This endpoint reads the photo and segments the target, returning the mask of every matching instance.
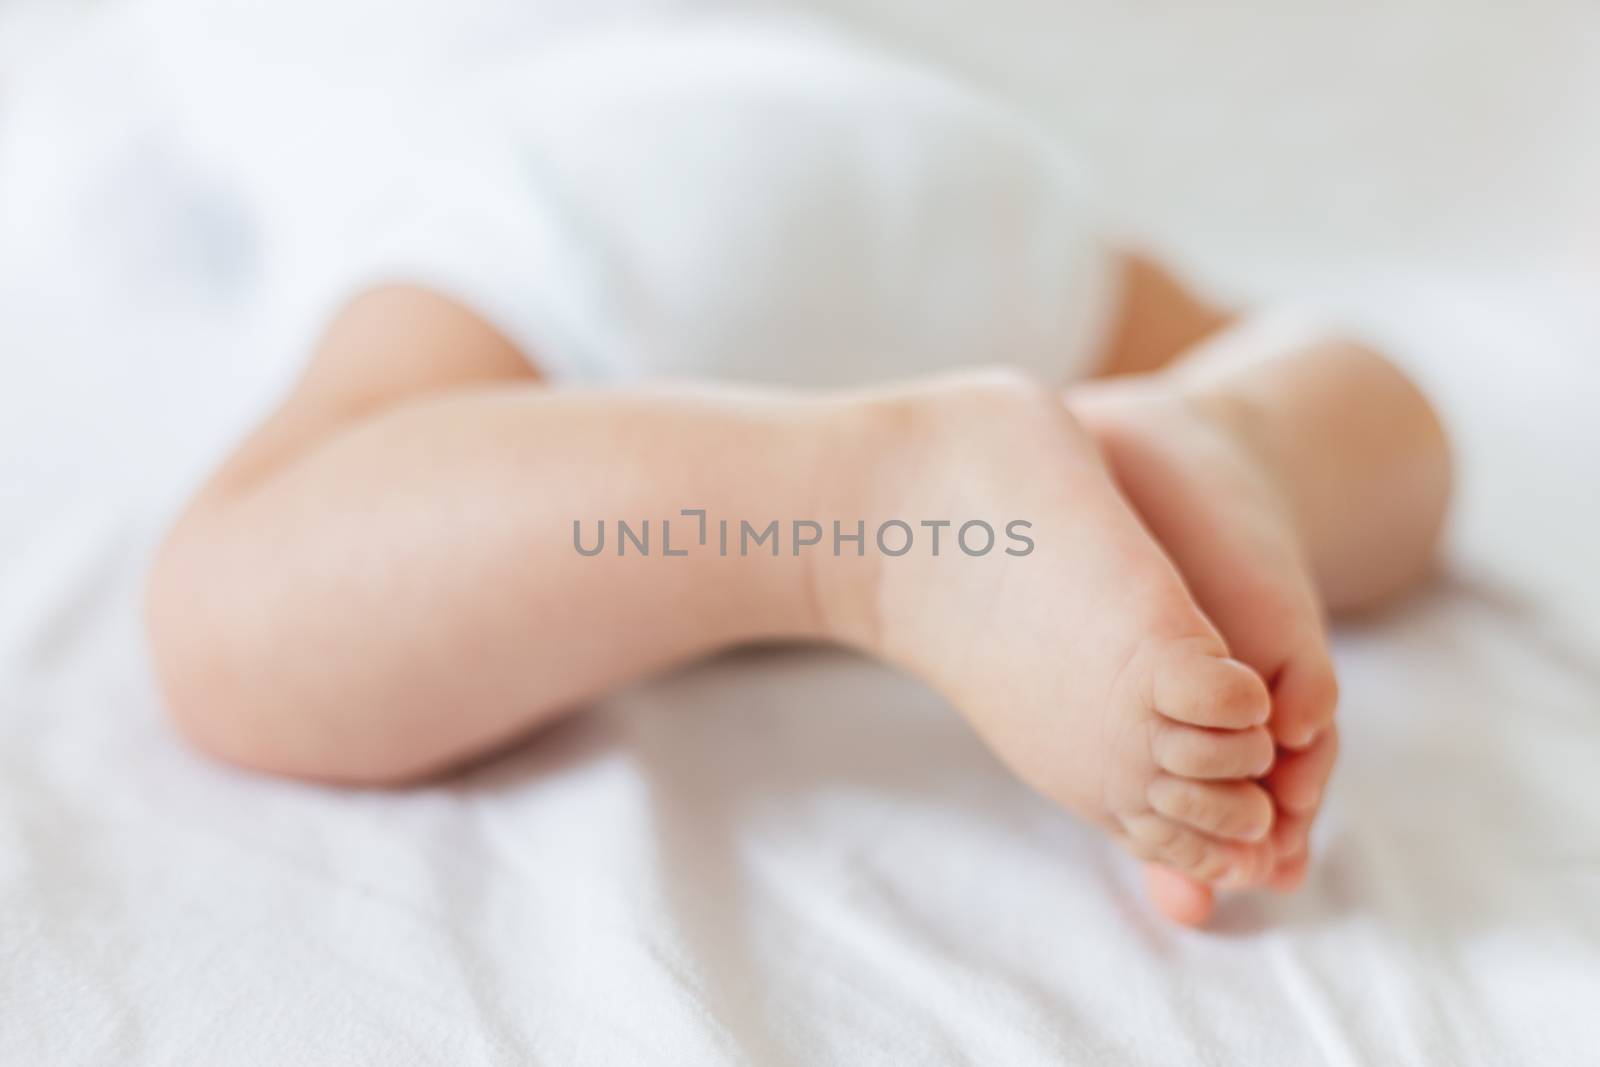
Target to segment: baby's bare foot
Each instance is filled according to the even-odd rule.
[[[1053,391],[1005,376],[969,377],[884,398],[877,412],[883,435],[864,444],[873,458],[867,514],[907,521],[983,519],[1002,531],[1011,520],[1024,520],[1031,552],[967,555],[948,529],[938,556],[927,549],[874,561],[873,596],[832,620],[850,639],[928,679],[949,696],[1002,759],[1028,784],[1104,829],[1136,855],[1202,882],[1230,886],[1259,883],[1271,869],[1272,800],[1255,779],[1269,772],[1274,754],[1268,691],[1256,672],[1228,656],[1224,642],[1191,599],[1178,573],[1118,493],[1093,444]]]
[[[1096,383],[1073,390],[1068,403],[1094,434],[1121,489],[1185,576],[1196,601],[1221,631],[1231,652],[1271,682],[1273,708],[1270,728],[1281,750],[1271,773],[1264,780],[1276,802],[1277,818],[1272,840],[1277,861],[1269,880],[1276,888],[1293,889],[1304,879],[1310,823],[1319,805],[1336,754],[1337,736],[1332,725],[1338,690],[1327,646],[1321,606],[1286,503],[1262,449],[1253,440],[1248,410],[1218,395],[1181,390],[1156,376],[1124,382]],[[1151,873],[1151,890],[1167,907],[1203,917],[1210,907],[1209,892],[1158,870]]]

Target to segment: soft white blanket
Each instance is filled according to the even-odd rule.
[[[1579,3],[1473,14],[1453,3],[1185,6],[1001,1],[977,17],[916,0],[826,4],[847,24],[943,63],[1047,121],[1097,163],[1112,215],[1235,292],[1305,294],[1400,348],[1440,396],[1456,430],[1463,474],[1446,575],[1409,607],[1339,632],[1347,742],[1308,887],[1295,897],[1231,899],[1210,932],[1172,930],[1143,907],[1130,865],[1009,778],[944,707],[906,680],[820,652],[742,655],[615,698],[479,771],[417,792],[356,794],[263,780],[201,762],[178,745],[159,717],[138,633],[137,592],[144,552],[175,501],[286,382],[316,308],[316,273],[339,221],[319,216],[350,119],[391,114],[410,89],[533,34],[553,48],[566,28],[637,5],[381,5],[167,3],[96,9],[78,31],[0,50],[0,310],[0,1063],[885,1063],[1587,1063],[1600,1036],[1600,479],[1600,53],[1600,22]]]

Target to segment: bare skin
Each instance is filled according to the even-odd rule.
[[[1327,646],[1324,618],[1328,611],[1363,611],[1401,594],[1427,575],[1450,476],[1442,436],[1420,396],[1386,362],[1354,346],[1332,342],[1309,347],[1244,381],[1197,382],[1180,374],[1077,390],[1068,402],[1094,433],[1123,491],[1185,576],[1197,601],[1228,640],[1230,652],[1269,680],[1273,701],[1272,730],[1279,749],[1273,769],[1264,780],[1276,803],[1273,886],[1291,890],[1305,878],[1308,833],[1337,755],[1337,683]],[[1372,464],[1362,471],[1357,454],[1331,443],[1348,432],[1335,420],[1321,424],[1331,444],[1326,453],[1308,448],[1297,437],[1317,425],[1318,413],[1341,401],[1353,410],[1385,405],[1392,409],[1375,421],[1396,433],[1416,433],[1417,446],[1367,452]],[[1210,911],[1210,893],[1152,871],[1151,892],[1169,915],[1200,922]],[[1366,538],[1365,552],[1385,565],[1357,571],[1349,567],[1352,536]],[[1305,469],[1315,462],[1328,467],[1316,481],[1286,481],[1284,470]],[[1365,513],[1370,519],[1338,532],[1329,511]],[[1282,431],[1292,426],[1295,444],[1281,443]],[[1404,508],[1389,504],[1410,497]]]
[[[1140,399],[1070,396],[1006,375],[976,375],[882,390],[804,398],[723,390],[576,391],[544,389],[519,353],[468,311],[424,291],[396,288],[363,296],[338,319],[294,395],[220,470],[175,527],[152,572],[148,616],[157,663],[176,722],[198,746],[219,757],[270,772],[352,783],[400,783],[438,772],[504,742],[629,679],[748,640],[833,639],[900,663],[940,688],[1024,780],[1170,872],[1181,892],[1284,880],[1306,795],[1322,791],[1326,768],[1286,756],[1268,776],[1275,745],[1299,736],[1269,649],[1244,657],[1250,610],[1194,583],[1196,560],[1241,567],[1237,554],[1207,546],[1205,501],[1141,525],[1117,488],[1151,509],[1161,464],[1142,462]],[[578,559],[569,541],[573,516],[672,515],[689,505],[736,517],[798,513],[819,520],[955,514],[1032,519],[1038,552],[1026,557],[903,557],[890,569],[871,557],[693,555],[668,568],[638,557]],[[1205,388],[1294,415],[1273,421],[1271,463],[1284,485],[1316,477],[1328,488],[1294,493],[1292,538],[1337,574],[1360,574],[1358,532],[1320,508],[1321,497],[1374,477],[1369,465],[1340,466],[1324,446],[1341,413],[1308,420],[1293,408],[1306,383],[1256,374]],[[1195,910],[1156,883],[1158,904],[1181,920]],[[1036,596],[1041,585],[1070,591],[1081,612]],[[970,631],[979,606],[1006,625]],[[1315,372],[1344,381],[1338,358]]]
[[[1405,593],[1427,576],[1448,498],[1450,477],[1447,441],[1425,398],[1385,360],[1370,351],[1281,320],[1236,321],[1195,297],[1149,261],[1135,260],[1130,272],[1133,310],[1163,325],[1124,331],[1105,368],[1114,377],[1070,389],[1067,402],[1096,438],[1123,492],[1184,574],[1197,601],[1228,641],[1230,651],[1272,684],[1272,729],[1280,750],[1266,784],[1275,801],[1272,886],[1295,889],[1306,877],[1308,835],[1337,756],[1337,732],[1333,725],[1338,687],[1327,645],[1326,615],[1371,610]],[[1184,923],[1202,923],[1213,907],[1210,888],[1152,865],[1148,879],[1152,897],[1166,914]],[[1166,362],[1144,339],[1152,336],[1191,339]],[[1127,377],[1155,362],[1165,373]]]
[[[1200,881],[1243,887],[1268,876],[1272,799],[1251,778],[1266,773],[1272,758],[1268,692],[1257,674],[1228,656],[1226,644],[1194,603],[1177,571],[1120,498],[1089,438],[1050,389],[1012,380],[962,377],[897,395],[896,421],[876,427],[865,453],[894,457],[876,468],[863,512],[870,516],[1028,516],[1035,552],[1020,558],[998,553],[973,560],[957,551],[874,561],[867,582],[826,568],[823,582],[846,581],[823,601],[843,605],[843,639],[925,678],[942,691],[1026,784],[1103,829],[1137,855],[1167,864]]]
[[[240,453],[177,527],[152,577],[151,626],[172,709],[190,736],[210,753],[264,770],[347,782],[402,782],[450,766],[635,676],[742,642],[783,638],[836,640],[899,661],[944,689],[1026,781],[1151,857],[1202,880],[1241,885],[1263,876],[1272,804],[1259,785],[1218,780],[1266,770],[1268,694],[1252,671],[1236,662],[1185,592],[1179,575],[1122,502],[1089,440],[1049,388],[1002,373],[814,400],[727,391],[553,391],[525,384],[432,389],[375,411],[358,396],[311,410],[295,402]],[[804,514],[824,523],[905,515],[1030,516],[1041,548],[1034,557],[906,557],[890,576],[877,557],[695,554],[670,564],[638,556],[577,559],[568,537],[574,515],[674,515],[687,503],[731,516]],[[927,620],[968,619],[981,598],[996,615],[991,639],[1016,658],[969,656],[965,671],[951,668],[978,635]],[[345,339],[404,323],[418,295],[389,291],[356,312]],[[1038,587],[1078,588],[1095,609],[1140,594],[1112,613],[1068,617],[1035,594]],[[1037,457],[1042,478],[1003,477],[1019,454]],[[1035,669],[1045,644],[1056,650],[1051,672]],[[432,307],[447,326],[458,309]]]

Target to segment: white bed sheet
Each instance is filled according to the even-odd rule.
[[[175,498],[285,383],[315,303],[315,266],[329,251],[301,157],[400,80],[491,46],[520,15],[479,16],[478,33],[438,34],[443,9],[383,20],[359,4],[305,41],[311,5],[140,4],[96,11],[43,52],[6,48],[0,127],[0,1063],[1384,1063],[1581,1064],[1600,1046],[1600,391],[1599,20],[1578,4],[1468,15],[1456,5],[1235,5],[1220,13],[1056,3],[1076,30],[1047,40],[1016,30],[1045,7],[1017,0],[994,5],[982,32],[957,33],[953,8],[883,0],[833,5],[847,21],[957,66],[1092,148],[1114,216],[1236,291],[1306,293],[1405,349],[1450,411],[1464,470],[1447,576],[1404,610],[1339,631],[1346,743],[1309,886],[1295,897],[1231,899],[1206,933],[1169,928],[1141,904],[1130,865],[1012,781],[943,707],[907,681],[836,655],[796,652],[738,656],[620,696],[470,775],[409,793],[342,792],[254,778],[195,759],[162,724],[138,636],[137,589],[144,553]],[[317,98],[325,129],[279,122]],[[368,47],[345,56],[342,35],[360,29]]]

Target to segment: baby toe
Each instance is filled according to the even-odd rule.
[[[1276,751],[1272,736],[1265,727],[1258,726],[1236,731],[1216,730],[1161,721],[1152,736],[1151,752],[1156,764],[1169,773],[1189,778],[1208,779],[1256,778],[1266,774],[1272,766]]]
[[[1246,781],[1210,782],[1162,775],[1151,783],[1147,792],[1148,802],[1157,813],[1205,833],[1224,839],[1251,842],[1263,841],[1271,831],[1274,813],[1272,800],[1260,786]]]
[[[1304,883],[1308,869],[1308,857],[1303,855],[1298,858],[1287,860],[1275,868],[1267,880],[1267,885],[1274,890],[1280,892],[1291,892],[1297,889]]]
[[[1222,729],[1244,729],[1266,723],[1272,711],[1271,698],[1264,681],[1252,669],[1234,660],[1190,653],[1175,657],[1156,671],[1152,685],[1154,709],[1169,719],[1195,726]]]
[[[1124,819],[1123,825],[1134,851],[1143,858],[1163,865],[1193,880],[1226,888],[1248,885],[1258,881],[1268,873],[1269,862],[1263,851],[1215,839],[1158,814],[1146,813]]]
[[[1158,863],[1146,863],[1145,876],[1147,892],[1155,906],[1170,919],[1183,925],[1195,927],[1203,925],[1213,911],[1214,899],[1212,888],[1207,884],[1197,881],[1178,871]]]
[[[1337,730],[1330,728],[1319,735],[1311,747],[1301,751],[1282,754],[1266,778],[1266,783],[1281,808],[1292,813],[1305,814],[1315,811],[1320,803],[1337,756],[1338,746]]]
[[[1307,651],[1289,659],[1274,681],[1272,730],[1279,743],[1287,748],[1304,749],[1333,723],[1339,695],[1337,678],[1320,635]]]
[[[1304,859],[1306,853],[1312,819],[1311,814],[1303,814],[1287,811],[1280,808],[1275,816],[1271,837],[1274,854],[1280,864],[1288,861]]]

